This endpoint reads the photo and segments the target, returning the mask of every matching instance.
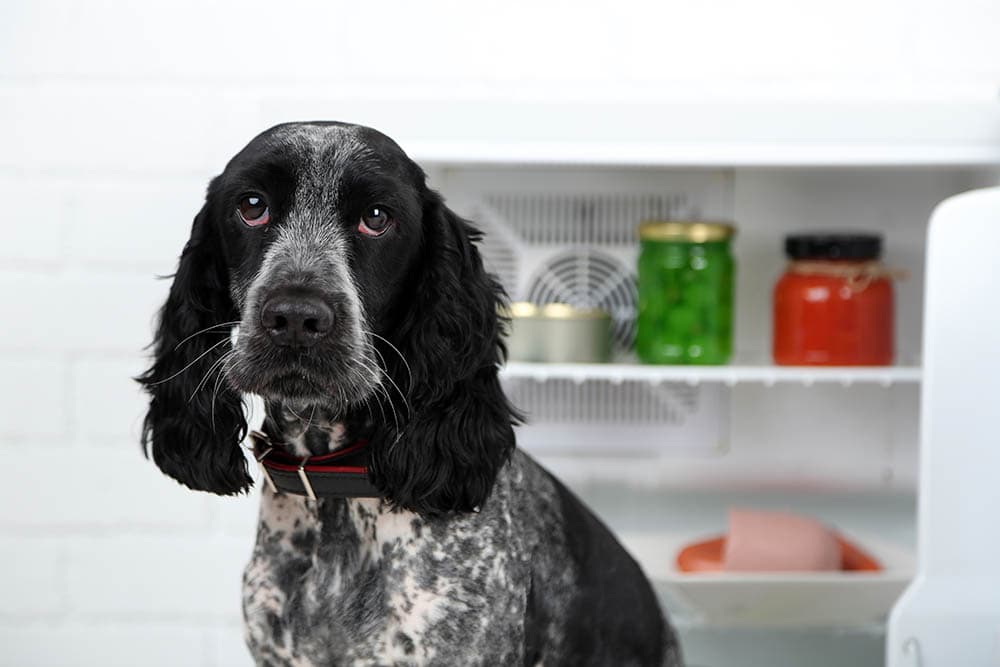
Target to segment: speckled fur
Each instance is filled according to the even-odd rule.
[[[592,663],[566,662],[566,628],[559,623],[579,592],[579,574],[567,543],[562,503],[553,478],[519,449],[499,474],[491,496],[479,512],[429,518],[408,511],[394,510],[379,499],[318,499],[263,491],[256,547],[244,574],[243,603],[247,643],[258,664],[299,666],[356,665],[483,665],[564,664],[643,664],[594,654]],[[528,614],[528,597],[533,586],[541,607],[535,615],[556,621],[545,625],[539,655],[526,656],[526,623],[539,622]],[[663,665],[680,665],[680,652],[669,626],[664,625]],[[311,425],[313,432],[342,434],[336,425]],[[607,637],[611,649],[616,638]]]

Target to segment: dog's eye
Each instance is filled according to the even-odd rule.
[[[243,222],[249,226],[259,226],[267,224],[270,219],[269,208],[263,197],[257,194],[250,194],[241,199],[238,206],[238,212]]]
[[[381,236],[388,229],[392,222],[392,219],[386,210],[379,206],[371,207],[363,214],[359,223],[358,230],[363,234],[374,237]]]

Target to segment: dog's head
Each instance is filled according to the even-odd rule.
[[[467,510],[482,503],[512,448],[514,415],[499,385],[496,366],[503,353],[497,309],[504,297],[498,283],[484,271],[475,243],[479,234],[445,206],[440,196],[427,188],[423,171],[389,138],[369,128],[337,123],[299,123],[276,126],[253,139],[209,185],[206,202],[196,217],[157,328],[154,365],[139,379],[152,397],[142,439],[162,470],[191,488],[225,494],[241,492],[252,484],[239,446],[246,432],[241,396],[250,392],[294,409],[320,409],[348,422],[354,414],[392,415],[371,426],[373,480],[397,505],[425,512]],[[230,345],[230,327],[239,323],[236,345]]]

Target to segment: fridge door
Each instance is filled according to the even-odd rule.
[[[924,378],[922,394],[917,576],[891,612],[887,641],[887,664],[891,667],[915,666],[1000,665],[1000,521],[1000,445],[996,429],[1000,403],[1000,274],[996,263],[1000,246],[1000,187],[957,195],[943,202],[934,212],[929,226],[924,321]]]

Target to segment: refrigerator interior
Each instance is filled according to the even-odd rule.
[[[883,664],[885,616],[914,571],[921,334],[927,221],[935,205],[948,196],[997,181],[991,167],[652,168],[595,166],[438,164],[429,170],[430,179],[455,209],[484,228],[483,255],[515,300],[568,300],[579,305],[601,305],[615,314],[617,351],[612,365],[509,364],[503,373],[507,390],[529,419],[519,432],[519,444],[571,485],[619,535],[653,580],[681,636],[688,660],[694,665]],[[895,366],[871,369],[780,368],[770,364],[771,288],[785,265],[781,244],[786,233],[805,230],[876,231],[884,236],[884,262],[908,275],[895,285]],[[737,264],[734,357],[727,367],[639,367],[628,349],[637,247],[635,227],[643,218],[730,220],[738,227],[732,250]],[[679,546],[724,532],[728,507],[791,510],[819,518],[880,556],[887,572],[874,578],[734,578],[723,581],[686,581],[673,568]]]

